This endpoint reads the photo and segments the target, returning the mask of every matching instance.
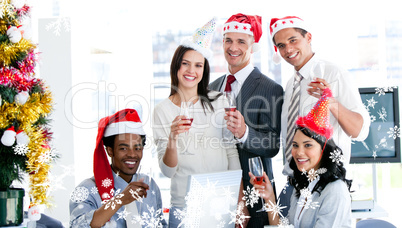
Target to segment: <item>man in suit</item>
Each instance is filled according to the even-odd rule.
[[[240,161],[243,172],[243,179],[242,179],[244,190],[247,190],[247,185],[251,190],[252,186],[248,176],[249,169],[248,158],[260,156],[265,170],[271,180],[273,180],[272,166],[271,159],[278,153],[280,145],[280,133],[281,129],[280,122],[283,99],[283,88],[278,84],[260,72],[258,68],[254,67],[251,62],[251,55],[258,50],[258,43],[262,35],[261,20],[261,16],[253,16],[241,14],[237,14],[230,17],[224,26],[223,37],[223,46],[225,58],[228,64],[228,71],[226,75],[222,76],[210,84],[210,90],[225,91],[231,90],[236,98],[237,110],[233,112],[226,112],[227,127],[233,134],[237,140],[237,147]],[[263,227],[264,224],[268,224],[267,216],[267,212],[255,212],[263,206],[260,200],[257,205],[248,206],[248,211],[251,217],[247,227]]]

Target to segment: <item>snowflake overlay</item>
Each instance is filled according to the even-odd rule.
[[[144,212],[143,211],[142,215],[133,216],[133,219],[130,221],[133,223],[138,223],[144,228],[162,228],[162,222],[164,219],[163,214],[161,209],[156,210],[148,205],[147,204],[147,208],[149,212],[150,213]]]
[[[70,200],[76,203],[79,203],[86,200],[88,198],[89,194],[89,192],[87,188],[83,187],[77,187],[72,193],[70,197]]]
[[[339,166],[340,162],[343,162],[343,158],[344,160],[342,153],[341,155],[341,151],[339,149],[335,149],[335,151],[331,152],[330,153],[330,157],[328,158],[332,159],[332,162],[336,162],[337,166],[338,164]]]
[[[105,206],[104,209],[107,210],[108,208],[112,208],[114,210],[116,206],[122,204],[121,198],[125,195],[122,193],[119,194],[120,190],[119,188],[116,192],[116,196],[111,198],[109,201],[105,202]],[[114,195],[114,191],[112,188],[111,195]]]
[[[280,203],[280,198],[278,198],[278,200],[276,204],[275,204],[270,201],[264,205],[264,206],[268,212],[273,212],[274,216],[273,215],[274,220],[276,216],[277,215],[281,217],[283,217],[282,212],[281,214],[282,209],[286,208],[286,206],[281,206]]]
[[[399,126],[394,126],[394,128],[389,128],[388,135],[389,138],[393,138],[394,140],[398,137],[400,137],[400,128],[397,127]]]
[[[259,196],[258,190],[257,192],[253,186],[250,190],[249,186],[248,185],[246,190],[243,190],[244,195],[242,199],[246,201],[246,206],[250,205],[251,207],[252,209],[255,203],[256,204],[257,204],[259,199],[260,194]]]
[[[383,122],[387,121],[387,113],[384,107],[381,107],[383,108],[376,113],[379,115],[379,120],[380,118]]]
[[[107,178],[103,180],[102,181],[102,187],[108,188],[109,187],[112,185],[112,180],[108,178]]]
[[[250,216],[246,216],[243,211],[244,204],[241,202],[240,202],[237,208],[236,212],[230,212],[231,216],[231,222],[230,220],[229,224],[235,223],[240,225],[244,223],[247,218],[250,218]]]
[[[12,147],[14,151],[15,154],[18,155],[24,156],[29,152],[30,152],[29,148],[24,144],[17,144],[17,145]]]

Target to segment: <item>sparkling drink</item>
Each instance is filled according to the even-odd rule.
[[[231,107],[229,108],[224,108],[226,112],[231,111],[232,112],[236,111],[236,107]]]
[[[255,177],[254,182],[258,185],[262,185],[263,181],[263,176],[257,176],[259,177]]]
[[[193,118],[185,118],[181,120],[188,120],[192,122],[189,123],[185,123],[182,125],[187,126],[191,126],[191,125],[193,121]]]

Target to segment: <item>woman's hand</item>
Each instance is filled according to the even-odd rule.
[[[270,200],[272,203],[276,203],[276,201],[274,191],[271,183],[268,177],[264,171],[263,176],[263,183],[264,184],[260,185],[255,184],[254,179],[255,181],[255,176],[250,172],[249,171],[250,181],[250,182],[253,186],[259,193],[262,198],[264,199],[265,203],[268,203]]]
[[[186,132],[190,129],[191,125],[191,121],[189,120],[184,120],[186,117],[183,115],[178,115],[173,121],[171,126],[170,139],[177,140],[178,135],[182,133]],[[187,124],[189,125],[184,125]]]

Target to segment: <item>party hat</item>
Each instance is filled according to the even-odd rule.
[[[210,49],[210,47],[212,43],[213,36],[216,26],[216,18],[214,18],[211,20],[202,27],[197,29],[193,35],[189,37],[186,37],[181,43],[182,46],[188,47],[192,48],[200,53],[206,58],[208,59],[212,56],[212,52]]]
[[[325,88],[322,95],[312,109],[307,115],[303,117],[299,117],[295,124],[298,126],[307,128],[318,134],[323,136],[327,139],[331,139],[333,132],[333,128],[330,124],[329,118],[330,118],[329,104],[329,100],[332,96],[332,92],[329,88]]]

